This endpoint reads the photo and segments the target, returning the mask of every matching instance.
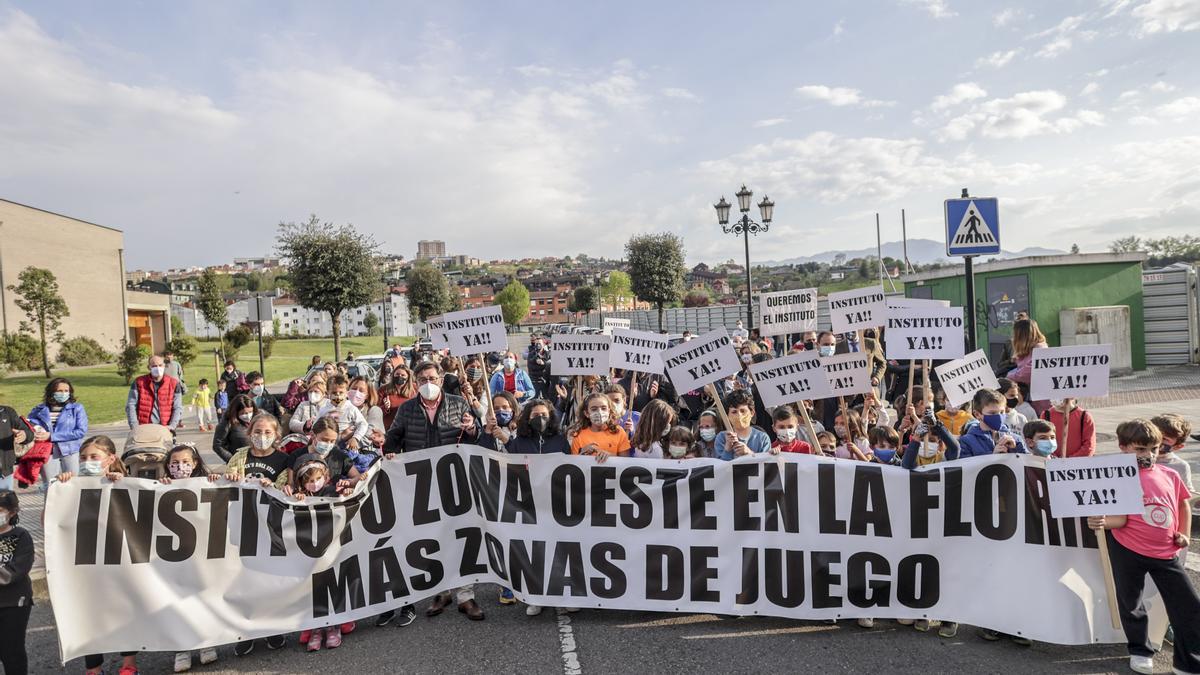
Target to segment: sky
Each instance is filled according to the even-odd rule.
[[[775,260],[873,244],[875,213],[881,213],[884,242],[900,239],[900,209],[906,209],[909,238],[944,239],[943,200],[961,192],[1000,198],[1001,242],[1007,251],[1033,246],[1100,252],[1121,235],[1156,237],[1200,232],[1200,10],[1200,0],[1059,0],[1053,3],[950,0],[876,0],[868,2],[389,2],[0,2],[0,197],[124,230],[128,268],[166,269],[272,253],[278,223],[318,217],[372,234],[387,252],[413,257],[418,239],[443,239],[449,252],[488,259],[575,254],[618,258],[633,233],[670,231],[683,236],[689,262],[742,259],[743,242],[721,231],[711,204],[745,185],[777,203],[771,229],[750,241],[753,261]]]

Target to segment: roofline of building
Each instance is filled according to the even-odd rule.
[[[112,227],[100,224],[41,208],[6,199],[0,198],[1,201],[23,207],[76,221],[82,223],[106,229],[123,234],[122,230]]]
[[[1127,262],[1144,262],[1148,257],[1145,252],[1132,252],[1128,253],[1098,253],[1033,256],[985,262],[974,266],[974,272],[979,273],[1048,266],[1065,265],[1114,263]],[[903,275],[899,278],[905,283],[922,282],[965,275],[965,264]]]

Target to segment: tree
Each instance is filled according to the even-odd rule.
[[[680,300],[683,290],[685,253],[683,247],[682,239],[676,235],[668,233],[636,235],[630,238],[625,247],[626,256],[631,270],[631,289],[635,296],[656,306],[658,310],[658,326],[661,333],[663,329],[663,311],[666,304]]]
[[[131,344],[123,338],[117,362],[117,373],[123,377],[126,385],[130,384],[132,377],[142,371],[150,355],[150,349],[147,345]]]
[[[28,321],[20,321],[20,331],[36,335],[40,343],[42,366],[46,379],[51,377],[47,335],[49,334],[57,341],[62,341],[61,319],[70,315],[68,307],[60,295],[56,278],[50,270],[30,266],[21,271],[18,276],[18,284],[8,286],[8,290],[15,292],[18,296],[14,303],[25,313]]]
[[[373,311],[368,310],[364,317],[362,322],[365,329],[367,329],[368,335],[376,335],[375,329],[379,327],[379,319]]]
[[[372,237],[360,233],[351,225],[337,225],[327,222],[323,223],[313,214],[308,221],[301,223],[280,223],[276,250],[287,262],[295,296],[302,306],[328,313],[333,324],[335,361],[340,359],[341,314],[347,309],[367,304],[380,293],[380,275],[376,262],[380,247]]]
[[[172,314],[170,317],[171,332],[173,336],[184,335],[186,332],[183,322],[178,316]]]
[[[703,290],[696,289],[688,292],[684,297],[682,301],[683,307],[705,307],[709,305],[711,299],[709,293]]]
[[[1140,238],[1134,235],[1130,235],[1116,240],[1109,245],[1110,252],[1115,253],[1120,253],[1142,251],[1145,249]]]
[[[619,299],[631,295],[631,280],[629,275],[623,271],[615,270],[610,272],[607,279],[601,288],[601,293],[602,299],[609,302],[613,311],[617,311]]]
[[[406,276],[408,302],[419,321],[424,322],[430,317],[439,315],[449,310],[452,306],[452,294],[445,276],[438,270],[428,263],[422,263],[411,267]]]
[[[1080,253],[1080,249],[1078,245],[1073,243],[1071,246],[1070,251],[1071,254],[1078,254]]]
[[[164,350],[172,353],[177,361],[183,366],[187,366],[195,360],[198,354],[198,346],[196,340],[191,336],[181,332],[177,334],[169,341],[165,345]]]
[[[530,307],[530,297],[528,289],[519,281],[513,280],[494,296],[494,303],[501,307],[505,323],[511,326],[516,326],[529,315]]]
[[[599,308],[599,300],[596,288],[591,286],[582,286],[575,289],[573,294],[570,311],[584,313],[588,313]]]
[[[243,324],[239,324],[225,333],[222,340],[222,350],[228,359],[234,359],[242,347],[249,343],[253,339],[254,334],[248,326]]]
[[[198,287],[194,302],[196,306],[207,322],[216,327],[219,335],[226,331],[228,322],[228,312],[216,274],[211,269],[206,269],[198,281]]]

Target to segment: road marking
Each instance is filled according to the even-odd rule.
[[[563,609],[559,609],[557,616],[557,625],[563,671],[564,675],[582,675],[582,670],[570,615]]]
[[[683,639],[716,639],[738,637],[750,637],[819,632],[837,630],[838,626],[830,625],[815,625],[813,626],[802,626],[787,628],[761,630],[684,636]]]
[[[639,623],[626,624],[616,626],[619,628],[644,628],[694,624],[718,621],[722,620],[721,618],[711,614],[699,614],[695,615],[685,615]]]

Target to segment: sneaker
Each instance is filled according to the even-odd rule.
[[[873,618],[858,618],[857,621],[857,625],[863,628],[874,628],[875,623]]]
[[[136,667],[128,666],[122,666],[117,673],[120,675],[139,675],[139,671]]]
[[[836,625],[838,621],[837,619],[827,619],[823,622],[828,625]]]
[[[529,604],[531,605],[527,605],[525,612],[527,616],[536,616],[541,613],[543,608],[540,606]]]
[[[285,646],[286,642],[286,635],[274,635],[266,638],[266,642],[268,649],[277,650]]]
[[[1130,669],[1135,672],[1149,675],[1154,673],[1153,657],[1148,656],[1130,655]]]
[[[397,613],[393,610],[389,610],[377,615],[374,624],[377,627],[383,627],[391,623]]]
[[[179,673],[189,671],[192,665],[192,656],[190,651],[189,651],[175,653],[173,669],[175,673]]]
[[[499,596],[499,604],[504,605],[511,605],[517,602],[511,590],[507,588],[501,588]]]
[[[958,630],[958,622],[943,622],[938,632],[939,636],[945,638],[952,638],[956,637]]]
[[[1026,647],[1031,646],[1032,642],[1028,637],[1022,636],[1012,636],[1012,640],[1015,644]]]
[[[997,631],[985,628],[980,630],[980,637],[986,640],[991,641],[997,641],[1001,639],[1001,634]]]
[[[319,651],[322,646],[322,629],[315,629],[312,630],[306,647],[308,652],[312,652]]]
[[[239,642],[235,645],[234,652],[236,656],[245,656],[249,654],[253,651],[255,642],[253,639]]]
[[[313,631],[311,630],[304,630],[300,632],[299,639],[299,644],[303,645],[307,644],[310,638]]]
[[[915,621],[912,619],[896,619],[896,622],[901,625],[908,626],[914,625]]]
[[[335,627],[327,630],[326,635],[325,647],[329,649],[334,649],[340,647],[342,643],[342,633],[340,629]]]
[[[415,621],[416,615],[416,611],[414,605],[405,605],[399,612],[398,626],[403,627],[410,625]]]
[[[564,608],[566,613],[572,614],[580,612],[580,608],[576,607],[566,607],[568,608]]]
[[[343,624],[339,627],[340,633],[344,635],[354,632],[356,628],[356,622],[351,621]]]
[[[205,665],[215,662],[218,657],[217,652],[215,648],[208,648],[200,650],[199,657],[200,664]]]
[[[923,632],[927,632],[933,623],[927,619],[920,619],[915,622],[914,627],[917,630]]]

